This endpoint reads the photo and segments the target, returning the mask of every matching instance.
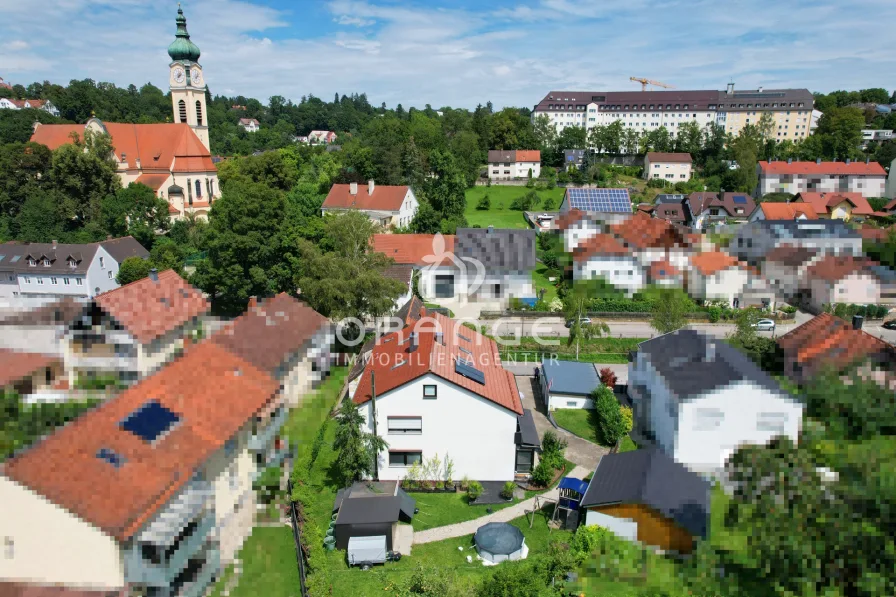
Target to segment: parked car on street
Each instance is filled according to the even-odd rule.
[[[883,323],[882,326],[886,329],[896,330],[896,319],[892,319]]]
[[[775,321],[770,319],[762,319],[752,325],[754,328],[760,331],[774,331],[776,326]]]
[[[587,317],[580,317],[579,320],[580,325],[588,325],[592,323],[591,319]],[[572,328],[573,324],[574,324],[574,320],[568,320],[565,325],[568,328]]]

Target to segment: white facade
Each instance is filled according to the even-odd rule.
[[[353,210],[362,212],[366,215],[374,222],[380,225],[384,228],[399,227],[405,227],[409,225],[413,219],[419,207],[419,201],[409,186],[401,205],[398,210],[375,210],[352,208]],[[348,211],[348,208],[335,208],[321,207],[322,215],[329,213],[339,214]],[[368,185],[370,195],[375,188],[371,180]]]
[[[643,178],[648,179],[662,179],[671,183],[680,182],[685,182],[690,180],[692,172],[692,164],[689,162],[675,162],[661,161],[651,162],[648,157],[645,157],[645,162]]]
[[[565,409],[594,409],[593,400],[589,397],[578,395],[565,394],[549,392],[547,405],[548,410]]]
[[[59,110],[48,100],[29,100],[29,99],[13,101],[7,98],[0,98],[0,109],[10,109],[14,110],[31,108],[42,110],[58,117],[60,114]],[[16,104],[21,102],[21,106]]]
[[[810,292],[809,300],[812,305],[819,309],[826,305],[839,303],[863,305],[879,303],[880,297],[880,282],[873,274],[865,272],[853,272],[834,282],[830,282],[820,278],[809,278],[808,283],[808,288]]]
[[[39,263],[25,271],[16,272],[16,284],[10,281],[11,271],[0,271],[0,277],[6,277],[6,283],[0,286],[0,292],[12,292],[12,297],[31,298],[45,297],[50,298],[73,297],[90,298],[102,293],[120,287],[116,280],[119,265],[102,246],[98,246],[95,254],[85,274],[46,273],[41,270],[43,266]]]
[[[418,452],[425,461],[438,455],[441,460],[447,455],[454,463],[454,479],[466,478],[483,481],[506,481],[514,479],[515,470],[517,414],[485,398],[451,383],[433,374],[429,373],[402,386],[376,397],[377,432],[389,445],[388,451],[379,454],[379,479],[384,480],[401,480],[407,475],[408,466],[390,464],[390,453],[403,452]],[[420,417],[420,433],[390,433],[390,416],[394,428],[398,417]],[[367,402],[359,408],[365,419],[367,431],[372,431],[372,402]],[[436,386],[436,398],[424,398],[424,386]]]
[[[861,193],[863,197],[885,197],[886,181],[886,175],[864,175],[792,174],[788,175],[765,173],[759,171],[758,197],[770,193],[790,193],[795,195],[802,192],[852,192]]]
[[[695,268],[691,268],[688,272],[688,293],[692,298],[706,300],[721,301],[731,307],[740,307],[740,297],[748,281],[749,272],[739,267],[730,267],[706,276]]]
[[[641,264],[632,256],[594,255],[584,261],[574,261],[573,280],[589,280],[601,277],[613,286],[622,290],[629,296],[643,288],[646,283],[646,274]]]
[[[564,248],[567,253],[572,253],[575,247],[579,246],[582,242],[597,235],[601,232],[601,228],[599,224],[587,218],[583,218],[572,224],[562,233],[563,238]]]
[[[785,434],[796,443],[801,427],[803,406],[785,394],[772,392],[749,381],[738,381],[703,395],[682,400],[673,395],[646,355],[640,352],[633,363],[629,365],[629,387],[636,386],[644,387],[637,408],[647,410],[644,414],[660,450],[697,473],[717,473],[736,449],[744,444],[764,444],[774,437]]]
[[[260,130],[260,126],[257,120],[253,119],[240,119],[239,124],[246,132],[254,133]]]
[[[422,267],[418,288],[424,300],[437,302],[441,300],[497,301],[506,301],[512,298],[530,298],[536,295],[531,273],[487,273],[479,280],[475,271],[462,271],[455,266],[444,265],[437,267]]]
[[[586,105],[584,111],[578,106],[570,105],[566,112],[534,110],[533,118],[543,114],[548,117],[559,133],[568,126],[578,126],[589,130],[597,126],[605,126],[620,120],[624,129],[632,129],[638,133],[647,132],[664,127],[674,136],[680,125],[686,122],[696,122],[703,129],[716,122],[716,111],[692,110],[679,104],[679,109],[668,112],[649,108],[646,104],[643,110],[634,104],[627,110],[620,111],[601,109],[598,104],[593,102]]]
[[[497,180],[528,179],[530,170],[533,178],[538,178],[540,174],[541,166],[540,162],[528,161],[522,161],[518,162],[501,162],[489,163],[488,170],[490,180]]]

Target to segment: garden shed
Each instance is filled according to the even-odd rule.
[[[359,537],[386,536],[387,550],[393,550],[392,540],[394,527],[400,522],[410,522],[415,512],[416,504],[415,500],[399,487],[397,481],[379,482],[363,481],[338,491],[332,511],[337,514],[334,525],[334,534],[337,549],[347,549],[350,537]]]
[[[590,396],[592,392],[601,386],[599,377],[593,364],[580,362],[555,359],[543,359],[541,365],[536,369],[538,379],[547,408],[551,410],[567,408],[588,409],[594,408],[593,402]]]

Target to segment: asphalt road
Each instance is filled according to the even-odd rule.
[[[538,336],[547,339],[568,337],[569,332],[562,317],[545,317],[537,319],[507,318],[496,320],[489,320],[490,333],[505,336],[512,336],[518,334],[528,337]],[[658,334],[646,321],[630,321],[620,322],[607,320],[612,336],[627,338],[650,338]],[[710,324],[697,323],[687,326],[713,336],[723,338],[733,333],[736,327],[730,323]],[[762,336],[775,337],[783,335],[812,318],[810,314],[799,312],[794,323],[779,324],[774,332],[759,332]],[[887,330],[876,324],[868,324],[863,330],[896,346],[896,330]]]

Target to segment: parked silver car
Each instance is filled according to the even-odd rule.
[[[759,331],[774,331],[776,326],[775,321],[770,319],[762,319],[757,322],[753,324],[753,327]]]

